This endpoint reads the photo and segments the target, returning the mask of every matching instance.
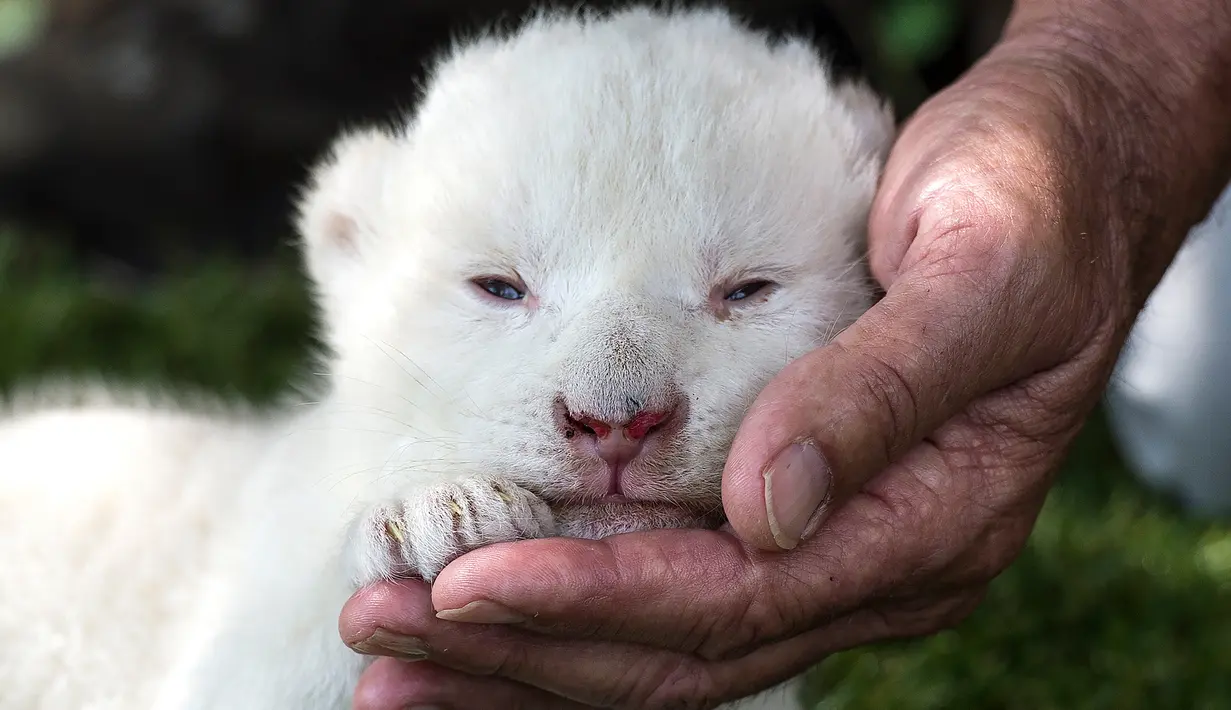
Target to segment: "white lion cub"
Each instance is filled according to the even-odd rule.
[[[871,297],[860,264],[866,216],[894,125],[885,106],[868,88],[835,81],[813,47],[801,41],[773,42],[720,12],[629,9],[603,16],[541,15],[509,36],[489,36],[460,45],[437,66],[417,115],[397,128],[346,134],[318,169],[301,205],[300,230],[330,352],[320,402],[260,414],[124,403],[86,396],[72,406],[21,408],[0,424],[0,703],[7,710],[344,710],[366,661],[342,645],[337,613],[359,585],[394,576],[433,578],[452,558],[486,543],[550,535],[594,537],[654,527],[711,526],[721,521],[720,474],[736,428],[759,389],[789,360],[824,341],[868,307]]]

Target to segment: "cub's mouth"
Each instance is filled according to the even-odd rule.
[[[622,500],[617,495],[591,501],[549,502],[556,522],[558,533],[563,536],[590,539],[596,539],[624,533],[660,529],[696,528],[715,529],[725,522],[725,516],[720,503],[704,509],[662,502]]]

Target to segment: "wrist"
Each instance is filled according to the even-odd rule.
[[[1107,255],[1119,265],[1118,289],[1126,293],[1129,318],[1142,306],[1192,225],[1202,218],[1231,176],[1231,28],[1231,14],[1219,2],[1179,1],[1143,5],[1109,1],[1038,0],[1018,3],[1001,43],[985,58],[985,68],[1026,83],[1049,96],[1062,134],[1060,149],[1068,163],[1066,177],[1085,187],[1092,218],[1104,221],[1100,228],[1110,237]]]

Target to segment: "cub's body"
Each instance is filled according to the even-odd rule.
[[[451,559],[486,543],[558,534],[594,537],[649,528],[718,524],[723,461],[741,418],[760,388],[787,362],[830,338],[871,304],[860,263],[865,220],[892,128],[888,112],[866,88],[833,81],[811,46],[791,41],[773,44],[719,12],[657,12],[635,9],[599,18],[544,15],[512,35],[466,42],[440,64],[415,117],[394,130],[349,132],[316,170],[299,212],[306,266],[316,288],[329,355],[315,403],[254,412],[172,405],[137,405],[97,396],[70,406],[16,406],[0,430],[0,710],[344,710],[366,661],[339,640],[336,616],[352,591],[375,580],[408,575],[432,579]]]

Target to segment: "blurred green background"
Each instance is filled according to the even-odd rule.
[[[993,586],[983,606],[961,627],[928,639],[880,645],[832,657],[814,672],[809,694],[816,707],[831,710],[977,708],[1013,710],[1222,710],[1231,708],[1231,526],[1187,519],[1167,500],[1136,485],[1117,457],[1100,416],[1096,415],[1075,447],[1024,554]],[[312,325],[302,279],[290,250],[280,245],[268,259],[242,261],[216,255],[181,261],[147,278],[82,260],[51,233],[12,225],[0,228],[0,389],[27,378],[60,373],[101,374],[120,380],[199,386],[231,396],[268,400],[304,365]],[[899,1],[867,4],[870,24],[889,64],[910,69],[937,58],[951,45],[968,7],[958,2]],[[0,55],[21,50],[40,31],[41,5],[30,0],[0,0]]]

